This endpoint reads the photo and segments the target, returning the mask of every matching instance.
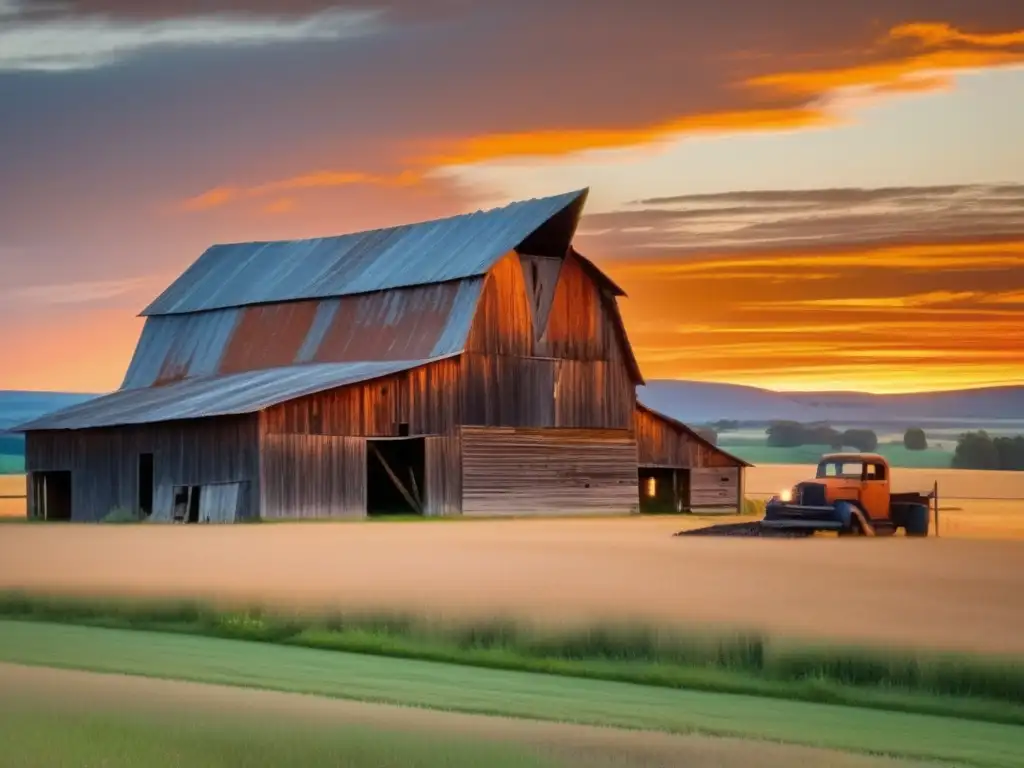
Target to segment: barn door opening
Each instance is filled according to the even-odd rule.
[[[68,471],[46,471],[32,473],[33,493],[33,504],[32,517],[53,521],[70,521],[72,517],[72,473]]]
[[[639,467],[638,473],[640,500],[639,508],[641,513],[648,514],[671,514],[681,511],[681,506],[676,479],[676,471],[670,468]]]
[[[154,457],[152,453],[141,453],[138,457],[138,498],[137,503],[139,511],[144,517],[148,517],[152,514],[153,508],[154,486]]]
[[[174,491],[173,514],[172,521],[176,523],[199,523],[199,515],[202,486],[175,486]]]
[[[400,515],[424,515],[425,483],[425,441],[423,437],[367,440],[367,514],[373,516]]]

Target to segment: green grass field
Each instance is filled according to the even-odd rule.
[[[88,711],[49,699],[0,707],[0,741],[3,745],[3,765],[19,768],[33,766],[103,766],[107,768],[180,768],[227,768],[231,766],[278,768],[282,766],[407,766],[411,768],[477,768],[482,765],[497,768],[555,768],[566,765],[522,747],[451,734],[437,735],[403,732],[399,730],[337,725],[316,727],[291,717],[287,723],[268,717],[202,716],[188,712],[158,713],[132,711],[125,707]]]
[[[24,473],[24,455],[13,455],[0,453],[0,475],[15,475]]]
[[[719,436],[718,444],[725,450],[754,464],[817,464],[822,454],[832,450],[826,446],[771,447],[766,445],[763,438],[731,437],[728,432]],[[953,453],[947,450],[932,448],[922,451],[909,451],[900,443],[880,443],[877,449],[894,467],[911,468],[950,468]]]
[[[1016,767],[1024,750],[1024,727],[874,710],[662,688],[334,652],[250,642],[148,632],[4,621],[0,622],[0,661],[15,663],[195,681],[466,712],[670,732],[727,735],[926,760],[944,760],[984,768]],[[86,723],[79,738],[89,737],[90,729]]]
[[[325,650],[453,663],[462,665],[634,683],[665,688],[698,690],[847,705],[1024,725],[1024,664],[1015,659],[997,660],[973,656],[807,645],[775,641],[756,633],[717,633],[628,625],[600,624],[544,630],[516,621],[441,621],[406,615],[275,615],[262,611],[163,601],[136,601],[30,596],[0,592],[0,617],[75,625],[162,631]]]

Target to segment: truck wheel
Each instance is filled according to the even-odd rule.
[[[904,529],[907,536],[920,537],[928,537],[930,521],[930,510],[928,506],[920,504],[916,504],[908,507],[905,514]]]

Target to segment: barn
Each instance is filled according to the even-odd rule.
[[[635,433],[638,451],[637,456],[641,512],[672,512],[720,509],[741,509],[744,496],[744,470],[749,463],[725,451],[686,425],[638,402],[635,413]]]
[[[142,312],[144,328],[120,389],[24,425],[30,515],[49,519],[100,520],[113,513],[139,514],[158,521],[203,522],[291,518],[350,518],[393,513],[428,515],[620,514],[637,511],[640,499],[637,428],[653,416],[636,405],[636,386],[643,382],[616,303],[624,291],[572,245],[587,195],[586,189],[439,220],[319,239],[215,245],[207,250]],[[669,423],[643,450],[645,473],[693,466]],[[690,474],[690,501],[700,498],[698,475]]]

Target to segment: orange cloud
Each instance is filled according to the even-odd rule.
[[[433,169],[514,158],[559,157],[585,151],[624,149],[651,145],[683,134],[789,130],[840,125],[841,117],[828,108],[828,97],[850,88],[865,88],[876,94],[889,95],[947,89],[953,85],[951,73],[1024,64],[1024,35],[1024,30],[997,34],[970,34],[943,23],[912,23],[892,28],[885,38],[891,43],[910,40],[929,50],[912,54],[895,52],[886,60],[822,70],[801,70],[771,73],[744,80],[743,85],[803,97],[807,103],[797,107],[745,109],[682,116],[649,124],[612,128],[575,128],[499,133],[439,140],[422,147],[403,162],[407,170],[394,175],[382,175],[358,170],[318,171],[246,188],[227,186],[214,188],[184,203],[187,210],[205,210],[243,198],[294,191],[355,185],[404,186],[420,183]]]
[[[296,209],[296,203],[294,199],[290,198],[280,198],[266,205],[263,209],[264,212],[270,214],[281,214],[290,212]]]
[[[353,171],[331,171],[323,170],[299,175],[250,187],[226,186],[217,187],[187,200],[183,204],[184,210],[195,211],[209,210],[245,198],[253,198],[304,190],[330,188],[358,185],[391,186],[408,186],[418,183],[423,178],[418,172],[408,171],[393,175],[382,175]],[[279,213],[295,208],[295,201],[289,199],[287,208],[282,210],[283,200],[279,200],[264,207],[264,212]]]
[[[889,40],[910,39],[916,40],[926,47],[936,47],[953,43],[965,43],[973,46],[1006,48],[1016,46],[1024,46],[1024,30],[1005,33],[981,34],[965,33],[946,23],[911,23],[894,27],[888,34]]]
[[[650,144],[662,139],[684,133],[715,133],[796,129],[834,124],[838,121],[817,108],[795,108],[789,109],[733,111],[687,116],[651,125],[619,129],[574,129],[493,134],[460,140],[419,162],[432,166],[461,165],[502,158],[560,156],[583,151],[620,149]]]

